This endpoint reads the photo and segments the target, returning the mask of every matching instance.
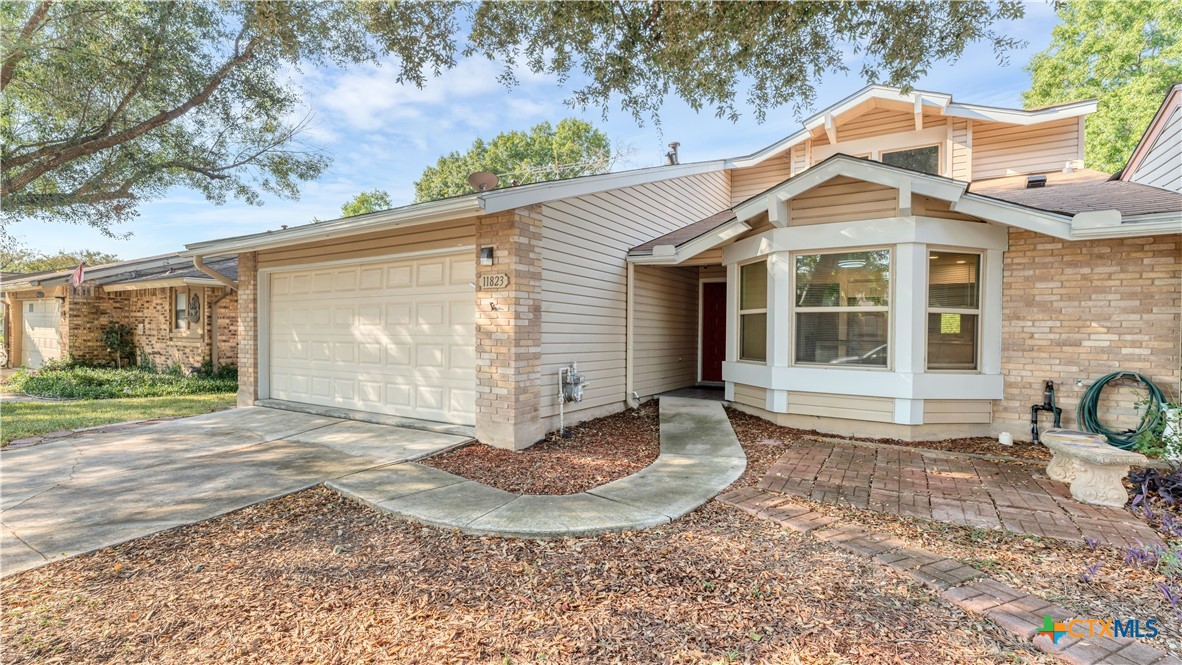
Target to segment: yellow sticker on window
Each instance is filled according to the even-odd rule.
[[[940,334],[961,334],[961,315],[954,313],[942,313],[940,321]]]

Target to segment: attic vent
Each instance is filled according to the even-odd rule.
[[[1046,175],[1033,175],[1027,177],[1026,187],[1027,189],[1040,188],[1045,186],[1047,179]]]

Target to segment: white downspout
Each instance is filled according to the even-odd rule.
[[[631,262],[627,262],[626,289],[626,358],[625,403],[630,408],[636,408],[639,404],[639,398],[635,395],[634,384],[634,364],[635,360],[634,341],[634,307],[635,265]]]
[[[204,262],[202,256],[193,256],[193,264],[196,269],[226,286],[229,290],[238,291],[238,286],[236,282],[228,277],[208,267]]]

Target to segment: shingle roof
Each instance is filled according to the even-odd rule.
[[[1113,180],[1106,174],[1092,170],[1085,169],[1069,173],[1055,172],[1045,174],[1047,180],[1044,187],[1026,189],[1027,175],[1013,176],[975,181],[969,185],[968,192],[1050,212],[1071,215],[1079,213],[1114,209],[1126,216],[1173,212],[1182,212],[1182,194],[1159,188],[1126,181]]]
[[[170,279],[211,279],[208,275],[197,269],[190,263],[187,267],[174,267],[152,272],[145,272],[126,279],[111,280],[107,283],[130,284],[142,282],[149,282]],[[237,261],[237,256],[229,258],[211,261],[205,265],[213,270],[224,275],[235,282],[238,278]]]
[[[679,246],[707,234],[716,229],[736,219],[735,213],[728,209],[715,214],[632,248],[629,254],[651,254],[653,248],[660,245],[666,245]]]

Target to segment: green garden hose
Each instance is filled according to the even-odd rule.
[[[1143,375],[1131,372],[1115,372],[1102,377],[1091,385],[1084,393],[1079,404],[1078,418],[1080,423],[1087,431],[1104,435],[1107,439],[1110,445],[1126,450],[1133,449],[1142,434],[1158,426],[1162,418],[1166,402],[1164,395],[1159,388]],[[1113,431],[1104,426],[1100,421],[1097,413],[1099,400],[1103,389],[1107,383],[1124,378],[1134,379],[1143,384],[1148,392],[1146,409],[1136,430]]]

